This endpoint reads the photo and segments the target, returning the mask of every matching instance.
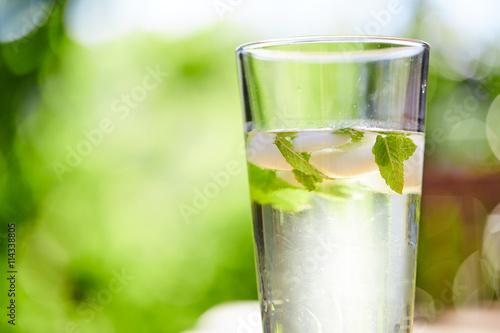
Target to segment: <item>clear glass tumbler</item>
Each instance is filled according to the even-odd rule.
[[[386,37],[346,36],[342,37],[309,37],[257,42],[241,46],[236,50],[244,114],[245,134],[253,219],[259,293],[264,332],[364,333],[377,332],[412,332],[418,229],[420,210],[424,144],[424,121],[429,45],[421,41]]]

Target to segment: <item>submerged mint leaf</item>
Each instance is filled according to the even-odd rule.
[[[402,194],[404,183],[404,171],[403,162],[410,158],[415,152],[417,147],[410,138],[403,135],[393,134],[387,134],[386,136],[378,135],[374,146],[372,152],[375,156],[375,161],[379,168],[381,175],[391,189],[397,193]]]
[[[351,142],[357,143],[355,142],[360,142],[363,137],[364,137],[364,133],[361,131],[356,130],[351,128],[342,128],[331,133],[334,134],[350,134],[351,138]]]
[[[356,193],[354,192],[352,187],[345,185],[336,185],[334,186],[326,186],[326,187],[322,189],[322,193],[326,195],[330,198],[337,199],[348,199],[352,197],[353,193]]]
[[[320,171],[315,167],[309,163],[310,154],[306,153],[298,153],[294,151],[292,141],[283,135],[277,135],[274,142],[284,158],[293,168],[293,172],[296,179],[310,191],[312,191],[316,189],[315,183],[324,181],[322,179],[332,179]]]
[[[324,181],[322,180],[324,179],[312,175],[308,175],[296,169],[292,170],[293,174],[294,173],[296,180],[305,186],[307,190],[312,191],[316,190],[316,183]]]
[[[251,187],[257,188],[266,193],[282,189],[289,188],[297,188],[292,185],[277,176],[275,170],[263,169],[252,164],[248,162],[248,168],[249,182]]]
[[[262,204],[270,204],[277,209],[281,209],[287,211],[299,211],[308,204],[310,200],[310,196],[309,192],[301,188],[294,186],[283,180],[276,175],[276,171],[267,169],[262,169],[248,162],[248,169],[250,189],[250,194],[252,201]]]

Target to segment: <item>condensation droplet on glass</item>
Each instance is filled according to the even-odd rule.
[[[426,83],[423,83],[422,86],[422,93],[425,93],[426,91],[426,85],[427,87]]]

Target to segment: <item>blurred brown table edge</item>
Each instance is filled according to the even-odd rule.
[[[432,162],[425,162],[425,175],[423,181],[423,195],[436,196],[442,195],[468,199],[476,199],[480,201],[489,212],[500,203],[500,172],[495,173],[478,175],[471,171],[461,169],[459,165],[453,170]]]

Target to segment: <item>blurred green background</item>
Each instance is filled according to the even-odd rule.
[[[431,43],[431,70],[429,78],[424,194],[419,247],[417,288],[417,316],[433,321],[447,308],[492,307],[500,298],[500,42],[499,3],[493,0],[469,1],[355,1],[267,2],[259,0],[181,1],[16,1],[0,0],[0,258],[3,276],[7,277],[7,224],[16,223],[17,312],[16,327],[6,324],[8,280],[0,279],[1,332],[179,332],[190,328],[204,311],[222,302],[257,298],[241,117],[234,50],[237,45],[257,39],[318,34],[348,34],[393,35],[423,39]]]

